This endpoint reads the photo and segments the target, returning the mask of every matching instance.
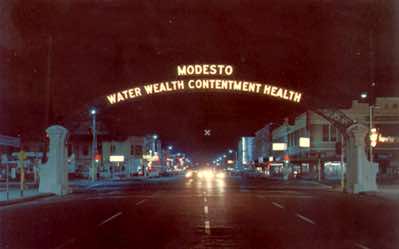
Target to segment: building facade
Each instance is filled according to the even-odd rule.
[[[273,151],[274,160],[281,161],[288,158],[293,170],[305,176],[332,179],[340,179],[344,172],[344,159],[342,153],[343,144],[342,143],[343,139],[339,131],[326,120],[322,117],[313,112],[309,111],[297,116],[292,124],[289,124],[287,120],[281,125],[272,131],[272,138],[273,142],[287,143],[287,147],[286,151]],[[375,107],[372,110],[372,126],[375,127],[380,135],[377,145],[373,150],[373,161],[379,163],[379,175],[399,175],[399,98],[395,97],[382,97],[376,99]],[[360,103],[355,100],[350,108],[341,110],[349,117],[357,122],[370,127],[370,106],[366,103]],[[305,138],[310,140],[309,146],[301,146],[300,140]]]
[[[126,140],[122,141],[111,140],[102,142],[102,157],[101,157],[103,169],[110,175],[115,174],[125,174],[127,175],[136,174],[142,170],[145,141],[144,137],[134,136],[129,136]]]
[[[124,176],[143,174],[144,172],[143,168],[147,169],[152,166],[158,170],[163,166],[162,161],[162,144],[158,136],[150,135],[142,136],[114,137],[105,134],[97,136],[97,154],[96,163],[99,170],[98,171],[101,177]],[[68,163],[71,172],[75,172],[84,177],[88,177],[92,159],[92,136],[85,134],[77,135],[75,134],[72,141],[68,144],[69,158]]]
[[[255,132],[254,143],[254,155],[253,157],[256,163],[264,163],[268,161],[272,151],[271,143],[272,139],[272,127],[273,125],[274,124],[270,123],[266,125],[261,129]]]
[[[365,103],[361,103],[354,101],[351,109],[345,110],[348,116],[353,118],[360,123],[370,126],[370,119],[372,122],[372,127],[376,128],[379,135],[379,138],[376,146],[373,150],[373,161],[379,163],[379,175],[390,175],[392,176],[399,175],[399,97],[382,97],[380,98],[376,98],[375,106],[371,111],[371,116],[370,113],[370,107]]]
[[[237,158],[237,165],[236,165],[238,169],[245,169],[251,166],[254,162],[254,137],[241,137],[238,143]]]
[[[337,145],[342,141],[338,130],[322,117],[313,112],[309,111],[296,117],[291,125],[287,120],[272,132],[273,142],[285,143],[288,148],[284,151],[273,151],[273,157],[275,161],[281,161],[285,160],[289,162],[292,167],[292,171],[298,173],[304,177],[317,178],[340,178],[342,173],[341,160],[340,152],[337,149]],[[300,144],[300,139],[309,139],[310,143],[308,147]]]

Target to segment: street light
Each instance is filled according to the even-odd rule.
[[[96,151],[97,147],[96,134],[96,114],[97,112],[95,108],[90,109],[90,113],[92,117],[92,151],[91,170],[91,177],[94,182],[96,179]]]
[[[155,156],[156,150],[156,140],[158,139],[158,135],[156,134],[155,134],[152,136],[153,140],[153,150]]]
[[[369,103],[369,133],[372,134],[374,129],[375,129],[373,126],[373,121],[374,109],[378,108],[379,107],[374,105],[372,100],[369,97],[367,92],[362,92],[359,96],[363,99],[369,98],[368,105]],[[369,156],[370,162],[373,162],[373,147],[375,146],[370,146],[369,152]],[[375,87],[375,83],[373,82],[371,85],[371,87]],[[373,94],[373,89],[372,92]]]
[[[233,152],[233,150],[229,149],[229,153],[232,154]]]
[[[173,150],[173,146],[171,145],[169,145],[168,148],[168,150]]]

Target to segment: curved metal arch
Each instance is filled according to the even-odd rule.
[[[345,113],[338,109],[323,109],[311,108],[310,110],[314,112],[322,117],[328,121],[335,127],[338,129],[341,134],[343,134],[346,138],[347,134],[347,128],[356,123],[357,122],[348,117]]]

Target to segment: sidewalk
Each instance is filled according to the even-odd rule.
[[[361,195],[374,196],[384,198],[386,199],[399,201],[399,183],[393,183],[391,182],[387,183],[383,183],[379,182],[381,183],[377,183],[378,189],[377,191],[364,192],[360,193]],[[341,188],[340,181],[329,181],[323,180],[325,181],[318,181],[314,180],[311,182],[313,182],[325,185],[330,186],[332,190],[338,191],[341,192]]]
[[[73,193],[79,193],[80,191],[103,186],[116,184],[124,182],[128,182],[132,183],[136,182],[140,184],[144,183],[146,184],[161,183],[185,178],[181,175],[177,176],[172,176],[152,178],[144,177],[142,176],[127,178],[101,179],[96,181],[92,181],[88,179],[78,179],[69,181],[69,186]],[[38,186],[30,182],[26,183],[26,188],[23,193],[23,196],[20,195],[19,182],[18,184],[14,182],[9,187],[9,197],[7,200],[7,196],[5,184],[0,183],[0,206],[12,205],[18,203],[25,202],[48,197],[55,195],[51,193],[38,193]]]
[[[379,184],[381,185],[378,185],[378,191],[372,192],[366,192],[363,194],[371,196],[375,196],[391,200],[399,201],[399,184],[395,184],[383,185]]]
[[[30,201],[42,198],[53,196],[55,194],[49,193],[39,193],[37,188],[31,189],[27,189],[23,191],[23,196],[21,196],[21,194],[20,189],[14,188],[10,188],[9,191],[9,197],[7,200],[7,193],[5,190],[0,191],[0,206],[5,206],[14,204],[24,202]]]

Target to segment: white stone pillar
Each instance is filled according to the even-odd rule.
[[[347,169],[346,170],[346,183],[345,190],[351,193],[355,193],[371,191],[377,191],[376,176],[378,168],[378,164],[369,162],[365,151],[366,146],[365,141],[367,135],[369,131],[365,125],[359,124],[354,124],[347,129],[348,139],[346,146]]]
[[[49,142],[48,161],[44,164],[40,166],[40,175],[39,192],[46,193],[54,193],[58,195],[64,195],[69,193],[68,180],[67,153],[65,142],[68,130],[63,127],[58,125],[50,126],[46,131],[49,137]]]

